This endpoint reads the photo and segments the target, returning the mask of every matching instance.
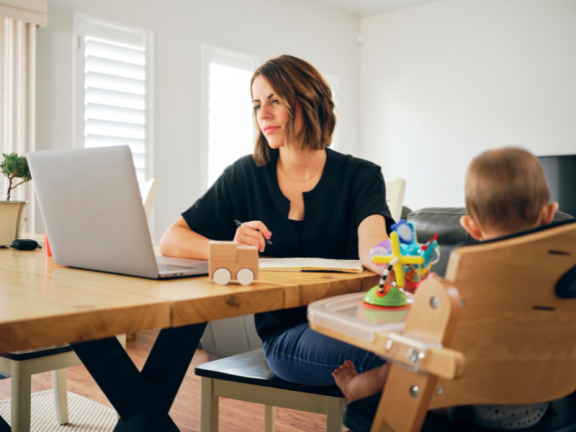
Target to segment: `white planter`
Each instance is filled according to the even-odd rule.
[[[27,213],[29,202],[23,201],[0,201],[0,246],[10,246],[14,240],[22,238],[24,223],[27,217]]]

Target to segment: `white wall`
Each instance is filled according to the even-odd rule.
[[[361,47],[361,86],[360,155],[382,165],[385,177],[390,180],[400,176],[408,180],[405,204],[414,209],[430,206],[464,206],[464,174],[470,158],[487,149],[507,145],[522,145],[538,155],[576,154],[576,0],[445,0],[438,2],[361,19],[361,31],[366,41]]]
[[[162,183],[156,203],[154,229],[156,242],[170,224],[199,197],[200,113],[200,59],[202,42],[257,56],[263,61],[281,54],[291,54],[307,60],[323,72],[339,77],[339,110],[344,118],[339,133],[339,147],[342,152],[357,154],[358,132],[359,47],[356,40],[360,27],[359,18],[312,0],[48,0],[48,27],[38,30],[37,51],[38,78],[37,83],[37,150],[73,148],[73,113],[72,77],[73,71],[73,13],[78,12],[155,31],[155,139],[154,174]],[[43,230],[38,214],[37,232]]]

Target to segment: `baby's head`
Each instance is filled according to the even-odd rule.
[[[461,217],[461,223],[474,239],[485,240],[510,234],[550,223],[558,207],[558,203],[549,203],[550,193],[543,169],[536,157],[525,149],[507,147],[482,153],[472,160],[467,172],[465,188],[465,201],[468,215]]]

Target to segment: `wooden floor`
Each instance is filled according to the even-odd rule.
[[[171,417],[182,432],[199,431],[199,399],[200,385],[199,378],[194,375],[194,367],[208,361],[206,353],[201,350],[197,350],[170,412]],[[220,404],[219,431],[227,431],[255,432],[264,430],[264,409],[262,405],[225,399],[221,399]],[[326,431],[326,416],[276,408],[276,432],[310,431]],[[103,405],[112,407],[83,365],[67,369],[67,390],[78,394]],[[142,368],[157,336],[157,331],[139,332],[135,340],[127,343],[127,351],[138,368]],[[34,375],[32,379],[32,393],[52,388],[51,372]],[[0,384],[0,399],[10,398],[10,379],[1,379]]]

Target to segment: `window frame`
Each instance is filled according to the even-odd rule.
[[[227,59],[226,63],[232,66],[235,64],[245,64],[249,65],[249,70],[254,71],[260,66],[260,59],[256,56],[218,47],[211,44],[201,43],[201,95],[200,99],[201,107],[200,111],[201,115],[200,123],[200,165],[199,169],[200,181],[200,195],[203,195],[208,189],[209,140],[209,126],[208,122],[209,118],[209,68],[213,58]]]
[[[84,88],[85,82],[85,49],[86,23],[89,22],[115,30],[140,34],[144,39],[146,62],[146,88],[145,101],[146,105],[145,114],[145,177],[146,181],[154,177],[154,152],[155,148],[154,141],[155,96],[155,77],[154,73],[155,47],[155,36],[154,31],[124,24],[81,13],[74,12],[73,47],[73,98],[74,102],[73,117],[73,148],[84,148],[85,112]]]

